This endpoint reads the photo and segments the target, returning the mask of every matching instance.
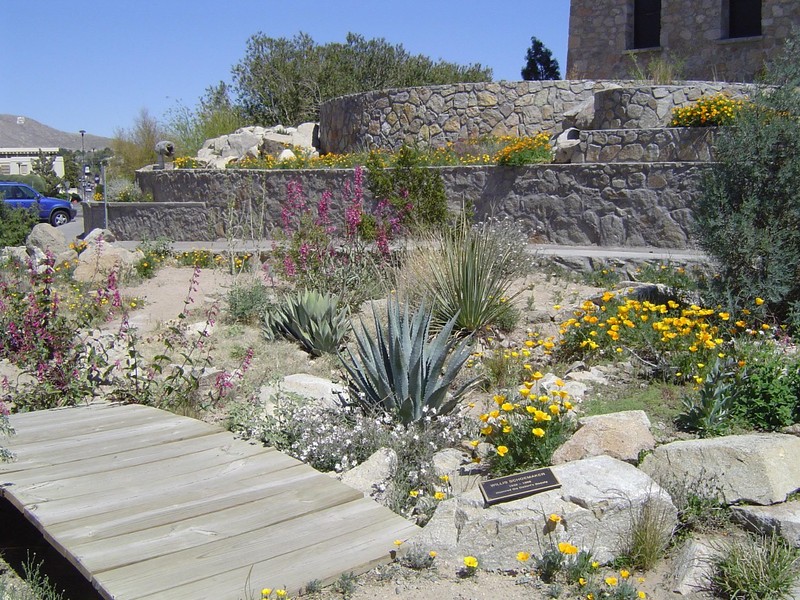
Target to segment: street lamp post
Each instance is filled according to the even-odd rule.
[[[81,136],[81,162],[85,164],[85,155],[84,138],[86,131],[82,129],[79,132]],[[85,169],[82,169],[81,178],[80,176],[81,196],[82,200],[85,201]]]

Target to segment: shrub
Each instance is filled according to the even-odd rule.
[[[712,96],[704,96],[689,105],[682,107],[677,107],[673,109],[670,127],[699,127],[732,125],[735,121],[737,114],[744,105],[744,100],[736,100],[723,93],[719,93]]]
[[[438,170],[428,168],[425,164],[424,154],[417,148],[404,145],[394,154],[392,166],[388,169],[381,152],[371,152],[366,162],[368,188],[375,199],[388,201],[400,217],[403,225],[415,231],[421,231],[442,229],[448,224],[449,216],[446,193],[441,175]]]
[[[265,415],[261,405],[248,402],[244,403],[234,402],[229,405],[229,427],[235,432],[245,436],[257,438],[307,463],[322,472],[334,471],[338,473],[349,470],[362,462],[380,448],[391,448],[397,455],[396,470],[383,502],[394,511],[423,524],[430,518],[439,501],[447,496],[447,477],[437,477],[432,456],[441,449],[458,446],[462,438],[464,425],[458,416],[428,416],[408,426],[394,423],[389,415],[364,413],[358,406],[326,407],[309,400],[278,392],[274,398],[274,410],[271,415]]]
[[[779,535],[775,534],[767,537],[750,535],[732,542],[723,549],[721,555],[714,560],[714,571],[711,576],[711,588],[722,598],[741,600],[754,600],[790,598],[793,585],[800,576],[800,550],[790,547]]]
[[[573,408],[568,394],[563,388],[564,383],[560,379],[555,381],[554,389],[548,391],[540,385],[542,373],[534,372],[519,388],[513,396],[509,394],[498,394],[493,397],[498,407],[494,410],[480,415],[482,440],[493,445],[495,451],[489,458],[490,469],[494,475],[505,475],[531,468],[549,465],[554,452],[568,437],[575,425],[567,413]]]
[[[410,316],[408,305],[402,307],[396,299],[390,298],[387,304],[388,323],[385,328],[373,306],[373,314],[376,333],[371,337],[363,323],[360,330],[356,330],[357,351],[355,355],[349,348],[342,362],[349,377],[350,399],[370,411],[381,410],[390,414],[404,424],[420,421],[427,414],[449,414],[472,382],[463,385],[450,396],[449,388],[470,355],[466,341],[448,340],[455,323],[454,318],[447,322],[433,339],[429,340],[432,316],[423,303]]]
[[[8,271],[0,279],[0,358],[5,358],[33,377],[35,383],[14,394],[14,402],[18,410],[35,410],[75,404],[91,396],[99,381],[100,371],[105,365],[105,360],[90,342],[90,333],[84,333],[76,337],[76,333],[85,329],[92,314],[81,311],[71,315],[55,288],[54,258],[50,254],[43,263],[37,266],[31,262],[26,271]],[[113,273],[107,284],[97,291],[93,301],[107,311],[120,306],[121,301]]]
[[[760,430],[772,431],[792,424],[800,420],[800,360],[795,356],[782,350],[777,343],[767,342],[759,344],[750,344],[741,350],[741,359],[744,363],[739,376],[734,381],[734,390],[735,398],[732,408],[732,415],[739,422]]]
[[[768,67],[766,81],[772,87],[755,90],[751,102],[736,115],[734,127],[724,129],[720,134],[715,149],[715,162],[703,185],[696,209],[696,237],[701,247],[718,262],[719,276],[713,291],[722,304],[733,307],[749,307],[756,297],[764,298],[769,311],[781,322],[788,322],[794,327],[800,325],[797,308],[800,301],[800,231],[796,226],[800,203],[800,86],[800,35],[797,31],[787,40],[783,54]]]
[[[170,256],[170,245],[168,241],[164,240],[157,240],[153,242],[145,241],[137,247],[144,255],[134,266],[136,273],[141,277],[147,279],[154,277],[156,272]]]
[[[348,309],[340,309],[338,305],[338,297],[313,291],[304,290],[288,295],[278,304],[267,309],[262,317],[262,329],[267,339],[272,339],[277,335],[296,341],[310,354],[318,357],[323,353],[337,353],[342,346],[350,328]]]
[[[33,208],[29,210],[11,207],[0,198],[0,223],[2,223],[2,227],[0,227],[0,248],[11,246],[22,246],[33,228],[38,222],[38,214]]]
[[[237,323],[251,324],[260,320],[271,305],[271,293],[265,284],[257,279],[246,283],[236,283],[227,294],[227,302],[228,308],[226,314],[228,320]]]

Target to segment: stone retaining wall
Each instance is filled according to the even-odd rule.
[[[645,129],[669,126],[674,108],[684,106],[695,101],[704,95],[712,95],[723,92],[737,98],[748,95],[753,89],[753,85],[729,83],[695,82],[688,82],[680,85],[658,86],[646,85],[622,87],[598,91],[595,95],[594,129]]]
[[[707,162],[713,160],[713,145],[717,128],[659,128],[657,129],[630,129],[581,131],[579,135],[580,144],[559,153],[559,162],[584,163],[645,162]]]
[[[687,82],[677,85],[648,85],[627,81],[556,81],[504,82],[448,85],[377,91],[340,97],[324,103],[320,110],[320,143],[322,152],[344,153],[376,148],[396,149],[405,143],[441,146],[450,142],[487,135],[498,136],[507,135],[524,136],[544,131],[554,135],[575,124],[582,129],[648,129],[668,126],[674,108],[687,105],[702,96],[725,92],[734,97],[748,95],[753,85],[706,82]]]
[[[404,143],[419,143],[440,146],[449,142],[486,135],[500,136],[504,135],[525,136],[540,132],[559,133],[562,129],[563,115],[591,99],[595,92],[615,83],[589,80],[570,81],[536,81],[471,83],[375,91],[336,98],[322,104],[320,110],[320,144],[323,152],[343,153],[375,148],[397,149]]]
[[[538,241],[572,245],[624,246],[649,246],[680,249],[688,247],[693,223],[692,211],[704,165],[687,163],[535,165],[515,168],[491,166],[439,167],[453,210],[470,205],[479,221],[491,217],[514,219]],[[137,204],[110,203],[109,208],[109,227],[123,239],[150,239],[162,235],[176,241],[215,240],[235,229],[240,237],[267,235],[278,225],[287,182],[293,179],[300,180],[309,198],[314,202],[326,188],[334,192],[334,218],[341,215],[341,189],[352,176],[351,170],[259,171],[234,170],[188,170],[184,171],[145,171],[137,173],[137,180],[143,191],[150,191],[158,202]],[[102,204],[86,208],[99,215],[96,222],[102,223]]]

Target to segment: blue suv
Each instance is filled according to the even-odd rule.
[[[40,221],[47,222],[56,227],[70,222],[76,215],[77,211],[69,201],[44,196],[25,183],[0,181],[0,195],[6,204],[16,208],[31,209],[36,207]]]

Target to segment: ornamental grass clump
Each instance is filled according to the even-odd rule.
[[[793,587],[800,578],[800,550],[789,545],[777,533],[769,536],[760,536],[750,535],[731,542],[720,549],[721,553],[713,562],[713,571],[710,577],[710,587],[720,597],[732,600],[754,600],[792,598]]]
[[[345,308],[340,308],[337,296],[316,291],[302,290],[285,296],[280,303],[266,309],[262,318],[262,332],[269,341],[279,336],[298,342],[304,350],[313,356],[320,356],[324,353],[335,354],[341,349],[350,330],[349,311]]]
[[[357,345],[355,353],[349,349],[342,362],[348,377],[351,402],[357,403],[369,411],[381,410],[395,417],[399,422],[406,424],[418,421],[428,414],[444,415],[450,413],[473,382],[467,382],[451,394],[450,387],[470,355],[468,340],[459,341],[449,338],[455,325],[455,317],[445,323],[435,336],[431,337],[433,316],[423,303],[411,314],[408,305],[401,305],[397,299],[390,298],[387,304],[388,323],[385,327],[373,306],[375,334],[371,335],[363,324],[355,333]]]
[[[556,379],[551,390],[544,389],[540,382],[544,375],[537,371],[532,373],[514,394],[496,394],[493,399],[498,408],[479,416],[481,440],[493,445],[495,451],[489,458],[490,471],[495,475],[506,475],[527,469],[549,465],[554,451],[565,441],[574,428],[574,422],[568,413],[573,407],[562,380]]]
[[[508,245],[498,236],[493,234],[492,225],[486,224],[471,227],[463,222],[456,229],[430,241],[434,244],[433,259],[428,266],[428,275],[422,282],[424,295],[432,304],[435,325],[440,326],[453,319],[457,330],[463,332],[474,332],[502,321],[513,308],[513,301],[519,293],[512,293],[511,286],[518,273],[519,258],[517,248]]]

